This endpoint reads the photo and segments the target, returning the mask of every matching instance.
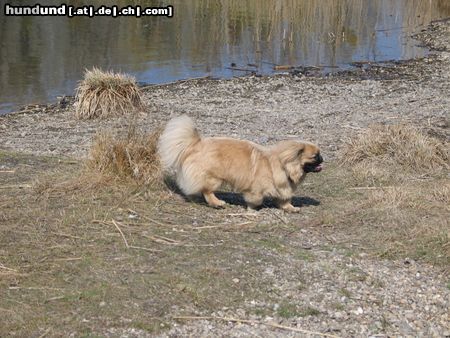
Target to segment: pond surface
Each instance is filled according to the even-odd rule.
[[[410,36],[432,21],[450,16],[450,0],[444,0],[240,0],[204,0],[142,1],[110,1],[122,8],[128,5],[155,6],[173,5],[174,17],[118,17],[73,17],[5,16],[2,3],[0,22],[0,114],[15,110],[23,104],[52,102],[57,96],[71,95],[86,68],[97,67],[132,73],[141,82],[152,84],[172,82],[181,79],[207,76],[228,78],[247,74],[252,71],[261,74],[275,73],[274,66],[319,66],[326,72],[347,68],[353,61],[378,61],[419,57],[426,55],[427,50],[419,46]],[[93,5],[100,6],[109,2],[92,1],[70,1],[73,6]],[[56,2],[41,0],[40,5],[60,5]],[[27,4],[33,5],[37,2],[20,1],[20,5]]]

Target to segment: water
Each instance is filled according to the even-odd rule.
[[[450,1],[446,0],[270,0],[206,0],[140,1],[111,1],[121,7],[131,4],[145,6],[174,6],[174,17],[109,18],[105,17],[6,17],[1,7],[0,29],[0,114],[14,110],[20,105],[52,101],[58,96],[72,94],[85,69],[93,66],[131,73],[141,82],[153,84],[170,82],[182,79],[207,76],[230,78],[248,73],[230,68],[249,69],[261,74],[274,73],[274,65],[325,66],[324,71],[334,71],[348,67],[352,61],[378,61],[426,56],[427,51],[409,37],[433,20],[450,17]],[[76,6],[106,4],[92,0],[69,2]],[[60,2],[40,0],[41,5],[60,5]],[[34,5],[33,1],[22,1],[20,3]]]

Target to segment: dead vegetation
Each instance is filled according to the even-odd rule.
[[[244,302],[240,292],[265,298],[271,285],[260,278],[253,280],[253,276],[260,276],[265,264],[250,266],[237,262],[242,252],[236,249],[237,238],[251,248],[242,247],[248,259],[269,261],[273,258],[256,244],[275,235],[263,230],[260,234],[249,231],[257,226],[256,222],[243,217],[239,211],[210,209],[198,203],[188,203],[171,195],[168,191],[152,190],[143,185],[129,184],[134,177],[106,185],[100,179],[109,175],[99,175],[99,186],[85,179],[82,163],[73,164],[61,159],[5,154],[5,163],[10,163],[17,175],[0,175],[0,186],[9,186],[0,195],[0,308],[2,312],[0,335],[15,334],[19,336],[64,335],[68,332],[81,335],[108,335],[110,329],[138,328],[149,334],[155,334],[170,327],[173,313],[181,315],[193,313],[198,309],[213,311],[225,306],[231,307]],[[234,273],[243,279],[239,289],[232,280]],[[114,164],[108,164],[106,173],[116,169]],[[274,231],[284,231],[282,227],[277,226]],[[19,188],[28,183],[32,188]],[[105,157],[115,153],[107,150]]]
[[[75,116],[79,119],[84,119],[103,118],[134,113],[143,107],[143,103],[139,88],[138,88],[135,78],[129,75],[110,71],[103,71],[95,67],[91,70],[86,70],[84,78],[80,83],[76,90]]]
[[[414,257],[425,257],[434,262],[448,264],[450,260],[450,234],[448,220],[450,213],[450,183],[447,176],[449,167],[448,144],[425,134],[415,127],[404,125],[375,125],[350,140],[341,152],[340,167],[351,174],[349,183],[355,185],[364,192],[366,199],[359,207],[360,215],[364,217],[359,233],[366,236],[372,244],[381,254],[389,256],[408,255]]]
[[[100,132],[95,136],[86,165],[88,170],[100,173],[106,176],[122,179],[131,179],[140,184],[155,185],[161,184],[162,180],[162,171],[158,154],[157,153],[157,143],[162,130],[158,127],[154,132],[146,133],[138,131],[136,127],[130,127],[124,135],[115,135],[110,131],[104,131]]]
[[[422,175],[428,176],[438,174],[449,168],[449,148],[447,144],[425,134],[415,127],[407,125],[374,125],[346,143],[340,155],[342,165],[351,168],[355,178],[361,181],[386,180],[412,178],[416,178]]]
[[[307,319],[329,320],[328,309],[332,302],[319,298],[315,284],[317,280],[323,280],[327,288],[337,283],[336,290],[353,283],[355,297],[360,287],[385,297],[385,292],[368,286],[364,279],[348,282],[354,273],[344,269],[353,250],[359,265],[370,265],[372,260],[359,258],[359,254],[367,252],[387,258],[410,257],[446,266],[450,258],[447,219],[450,188],[444,178],[438,176],[414,181],[410,184],[398,185],[396,180],[385,186],[366,186],[354,191],[355,181],[346,167],[331,164],[322,173],[308,177],[298,194],[303,198],[302,214],[286,216],[275,209],[264,208],[255,215],[248,214],[243,207],[230,204],[226,209],[217,210],[200,203],[190,203],[166,190],[150,189],[142,183],[159,182],[160,171],[156,151],[159,129],[149,135],[132,128],[121,135],[105,132],[99,134],[93,142],[86,171],[81,162],[59,158],[14,154],[4,154],[5,173],[0,176],[0,186],[4,187],[0,199],[0,305],[2,313],[0,333],[27,336],[97,335],[120,335],[131,327],[153,336],[163,332],[184,316],[201,315],[218,317],[223,308],[231,309],[222,316],[237,316],[234,309],[243,309],[242,318],[254,318],[254,324],[269,315],[288,328],[291,319],[306,318],[296,330],[308,331]],[[326,251],[343,265],[335,266],[322,256]],[[309,295],[316,305],[306,308],[302,295]],[[354,312],[358,303],[345,303],[345,311]],[[281,281],[285,284],[279,293],[273,290]],[[304,279],[299,287],[290,283],[300,278]],[[258,300],[257,305],[250,305],[249,299]],[[115,184],[104,184],[112,178]],[[273,304],[282,304],[277,310]],[[35,188],[23,188],[26,184]]]

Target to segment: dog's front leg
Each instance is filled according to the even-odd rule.
[[[299,213],[301,209],[299,207],[295,207],[292,205],[290,200],[277,200],[277,204],[279,208],[287,212],[294,213]]]
[[[217,198],[214,193],[215,192],[203,192],[203,195],[205,199],[208,204],[209,205],[216,208],[220,208],[225,206],[226,202]]]

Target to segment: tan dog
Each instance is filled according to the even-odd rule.
[[[251,208],[255,208],[261,205],[264,197],[272,197],[280,208],[289,212],[297,212],[301,209],[293,206],[290,201],[296,189],[308,172],[319,172],[323,161],[319,148],[314,144],[289,140],[280,142],[272,146],[265,147],[252,142],[229,138],[215,137],[201,138],[191,119],[184,115],[169,121],[159,140],[158,151],[165,169],[174,169],[176,173],[176,180],[181,190],[187,195],[202,194],[209,205],[215,207],[224,207],[225,201],[218,199],[214,193],[225,182],[231,184],[238,192],[242,192],[247,205]]]

